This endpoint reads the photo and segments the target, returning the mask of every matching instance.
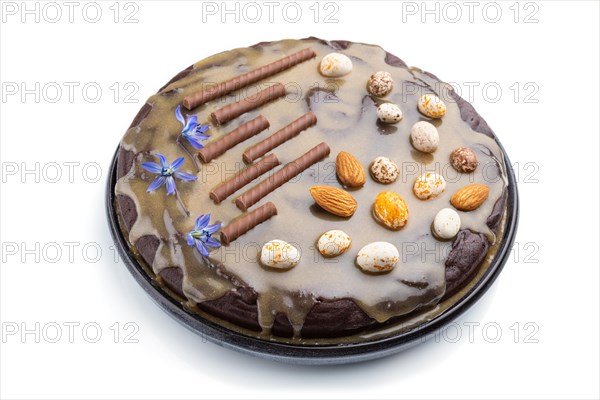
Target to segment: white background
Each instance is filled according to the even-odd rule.
[[[103,13],[95,24],[95,6],[76,1],[71,23],[65,3],[28,2],[26,6],[40,12],[24,15],[22,2],[3,1],[0,49],[2,92],[0,111],[2,183],[1,192],[1,289],[0,394],[2,398],[231,398],[235,397],[412,398],[599,398],[598,146],[599,6],[597,2],[549,2],[476,4],[471,23],[467,3],[375,2],[332,2],[334,6],[317,5],[321,11],[316,23],[313,2],[297,2],[303,14],[296,24],[285,20],[281,1],[270,23],[266,4],[259,2],[264,14],[260,22],[234,21],[235,15],[205,15],[201,2],[134,1],[132,5],[97,2]],[[311,36],[379,44],[406,60],[464,88],[477,84],[471,100],[499,136],[517,170],[522,211],[514,253],[496,283],[481,302],[435,340],[395,356],[363,364],[333,367],[303,367],[284,365],[242,355],[203,341],[163,313],[133,280],[122,262],[115,261],[104,211],[105,182],[112,154],[143,101],[179,70],[213,53],[266,40]],[[325,14],[337,10],[334,23],[324,23]],[[125,16],[133,11],[138,22],[124,23]],[[96,335],[95,326],[103,331],[97,343],[89,343]],[[67,323],[78,323],[70,339]],[[440,10],[438,14],[424,14],[424,7]],[[469,338],[469,323],[480,323]],[[246,18],[255,18],[254,10],[247,8]],[[39,337],[22,329],[35,330],[39,323]],[[53,343],[58,325],[63,335]],[[57,6],[63,16],[55,23]],[[294,18],[294,9],[288,8],[288,19]],[[493,23],[498,7],[503,14]],[[453,24],[458,9],[463,16]],[[32,89],[23,99],[21,89]],[[75,88],[70,99],[68,84]]]

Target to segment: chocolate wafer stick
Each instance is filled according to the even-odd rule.
[[[261,175],[279,165],[280,165],[280,162],[274,154],[269,154],[257,163],[248,166],[239,172],[230,179],[222,183],[209,193],[210,198],[216,203],[218,204],[236,191],[249,183]]]
[[[247,112],[257,108],[265,104],[270,101],[286,95],[285,87],[281,83],[277,83],[259,92],[255,95],[241,100],[235,103],[229,104],[213,112],[211,116],[215,124],[221,125]]]
[[[277,214],[277,210],[275,206],[272,202],[268,202],[253,211],[248,213],[228,224],[228,225],[221,229],[220,236],[221,242],[226,245],[230,244],[233,241],[253,228]]]
[[[243,124],[229,133],[218,139],[209,143],[203,148],[198,151],[198,155],[201,160],[206,163],[221,155],[231,148],[268,128],[270,124],[266,117],[259,115],[259,116]]]
[[[319,161],[330,154],[330,148],[326,143],[322,142],[297,159],[287,164],[274,174],[263,180],[247,192],[236,198],[236,206],[244,212],[250,207],[255,204],[261,199],[308,168],[313,164]]]
[[[198,92],[184,98],[183,103],[184,107],[190,110],[207,102],[225,95],[283,71],[316,56],[315,51],[309,47],[298,52],[274,62],[224,82],[219,83],[216,87]]]
[[[317,118],[315,114],[310,111],[286,126],[267,138],[246,150],[243,154],[243,158],[245,162],[250,163],[259,158],[283,143],[299,134],[302,131],[313,125],[317,122]]]

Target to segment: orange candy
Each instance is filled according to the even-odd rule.
[[[389,191],[385,191],[380,193],[376,198],[373,208],[374,217],[388,228],[392,230],[398,230],[402,228],[406,225],[408,218],[408,208],[403,198],[397,193]]]

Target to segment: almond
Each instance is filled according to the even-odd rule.
[[[310,188],[310,194],[318,205],[325,210],[335,215],[342,217],[349,217],[353,215],[357,207],[357,203],[353,196],[341,189],[329,186],[314,186]]]
[[[450,201],[453,206],[459,210],[464,211],[471,211],[476,209],[481,206],[484,201],[488,198],[489,192],[489,188],[487,185],[477,184],[473,184],[464,187],[455,192],[451,198]]]
[[[361,164],[354,156],[349,153],[343,151],[338,154],[336,161],[336,170],[338,178],[343,185],[350,188],[362,187],[366,181],[366,174]]]

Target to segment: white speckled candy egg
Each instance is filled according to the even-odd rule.
[[[363,247],[358,253],[356,261],[359,267],[365,272],[376,273],[388,272],[395,268],[400,258],[398,250],[393,244],[386,242],[373,242]]]
[[[424,121],[419,121],[412,126],[411,133],[411,141],[414,148],[422,152],[427,153],[431,153],[437,150],[439,143],[439,135],[437,130],[435,126],[428,122]]]
[[[388,184],[394,182],[398,178],[399,174],[399,169],[396,163],[389,158],[380,156],[374,159],[371,164],[370,171],[373,179],[380,183]]]
[[[343,54],[339,53],[330,53],[324,56],[320,64],[320,71],[323,76],[330,77],[340,77],[348,74],[352,71],[353,67],[352,62],[349,57]]]
[[[371,75],[367,83],[367,90],[373,95],[377,97],[383,97],[389,93],[390,93],[393,88],[393,79],[390,73],[383,71],[379,71]]]
[[[334,257],[340,255],[350,247],[351,243],[351,238],[344,232],[340,230],[330,230],[321,235],[319,239],[317,244],[319,251],[323,256],[328,257]]]
[[[448,240],[454,238],[459,231],[461,226],[461,222],[459,214],[454,210],[450,208],[444,208],[437,213],[434,219],[432,226],[432,230],[435,236],[440,239],[444,240]]]
[[[446,189],[446,183],[444,177],[436,173],[427,172],[418,177],[415,182],[413,187],[413,191],[417,198],[422,200],[426,200],[434,198],[441,194]]]
[[[442,118],[445,114],[447,109],[445,104],[440,98],[433,94],[426,94],[421,96],[418,102],[418,110],[423,114],[432,118]]]
[[[262,248],[260,260],[262,264],[268,267],[279,269],[289,269],[297,265],[300,259],[300,254],[297,248],[286,242],[281,240],[273,240],[264,244]]]
[[[398,123],[403,117],[403,113],[398,105],[391,103],[383,103],[377,107],[377,115],[380,120],[385,123],[392,124]]]

